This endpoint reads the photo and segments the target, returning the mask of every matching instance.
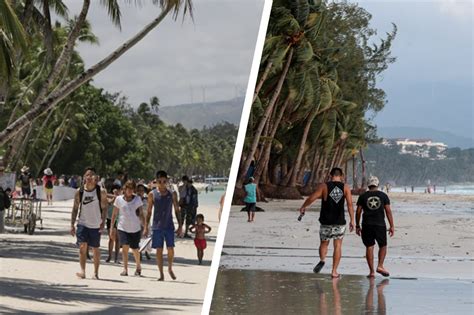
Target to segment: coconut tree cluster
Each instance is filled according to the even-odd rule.
[[[273,3],[256,89],[237,181],[234,202],[238,202],[242,197],[242,186],[248,176],[253,175],[264,196],[288,199],[300,198],[313,190],[317,184],[327,179],[331,168],[337,166],[347,168],[348,164],[374,136],[375,128],[367,117],[382,109],[385,103],[385,92],[376,87],[377,80],[390,63],[396,61],[390,54],[390,48],[396,34],[396,27],[382,38],[375,38],[377,32],[369,26],[371,15],[358,5],[344,2],[327,4],[322,1],[303,0],[277,1]]]

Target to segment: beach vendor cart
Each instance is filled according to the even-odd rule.
[[[13,197],[11,200],[11,206],[6,210],[5,217],[5,223],[11,226],[19,226],[23,225],[24,231],[30,235],[34,233],[36,227],[37,221],[40,221],[40,229],[43,229],[43,221],[41,215],[41,199],[33,198]],[[16,177],[15,173],[3,173],[0,177],[0,186],[5,190],[9,188],[14,192],[16,185]]]

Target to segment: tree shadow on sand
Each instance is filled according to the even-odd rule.
[[[0,278],[0,292],[2,296],[22,299],[29,301],[60,305],[64,305],[82,303],[92,303],[109,306],[106,309],[99,312],[107,314],[170,311],[183,311],[182,306],[197,306],[202,304],[202,300],[194,299],[147,297],[125,295],[123,290],[105,289],[92,288],[82,285],[62,285],[33,280],[26,280],[10,278]],[[4,308],[2,305],[2,312],[11,312],[13,313],[21,311],[11,308]],[[132,292],[136,293],[142,290],[126,290],[127,293]]]
[[[3,240],[0,244],[0,256],[6,258],[29,259],[33,260],[66,261],[78,261],[78,248],[73,244],[53,241],[23,240],[12,239],[10,240]]]

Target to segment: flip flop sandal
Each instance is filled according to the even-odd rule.
[[[321,261],[314,267],[313,272],[315,273],[319,273],[325,264],[325,262]]]
[[[388,272],[379,270],[377,270],[375,271],[385,277],[389,277],[390,275]]]

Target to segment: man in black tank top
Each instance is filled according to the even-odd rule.
[[[384,267],[384,261],[387,251],[387,230],[385,220],[385,213],[390,224],[389,233],[391,237],[394,235],[394,225],[392,213],[390,206],[390,201],[387,195],[383,192],[378,190],[379,182],[377,177],[371,175],[368,186],[369,190],[363,194],[359,196],[357,203],[356,222],[356,231],[357,235],[361,236],[363,243],[366,247],[366,257],[370,272],[368,276],[370,278],[375,277],[375,271],[386,277],[390,275],[388,271]],[[378,266],[374,271],[374,250],[375,242],[379,245],[378,262]],[[362,228],[359,224],[362,215]]]
[[[320,242],[319,252],[320,260],[313,270],[315,273],[319,273],[323,266],[324,266],[330,240],[333,239],[334,248],[332,272],[332,277],[335,278],[341,276],[336,272],[342,255],[342,242],[345,232],[345,225],[346,223],[344,211],[344,201],[346,201],[348,210],[350,217],[349,229],[351,233],[354,228],[354,212],[352,204],[352,197],[350,189],[348,185],[343,183],[343,171],[339,168],[333,168],[330,173],[331,179],[329,182],[319,185],[314,193],[308,197],[300,209],[300,215],[303,215],[308,207],[317,199],[322,199],[321,211],[319,220],[321,224],[320,229]]]

